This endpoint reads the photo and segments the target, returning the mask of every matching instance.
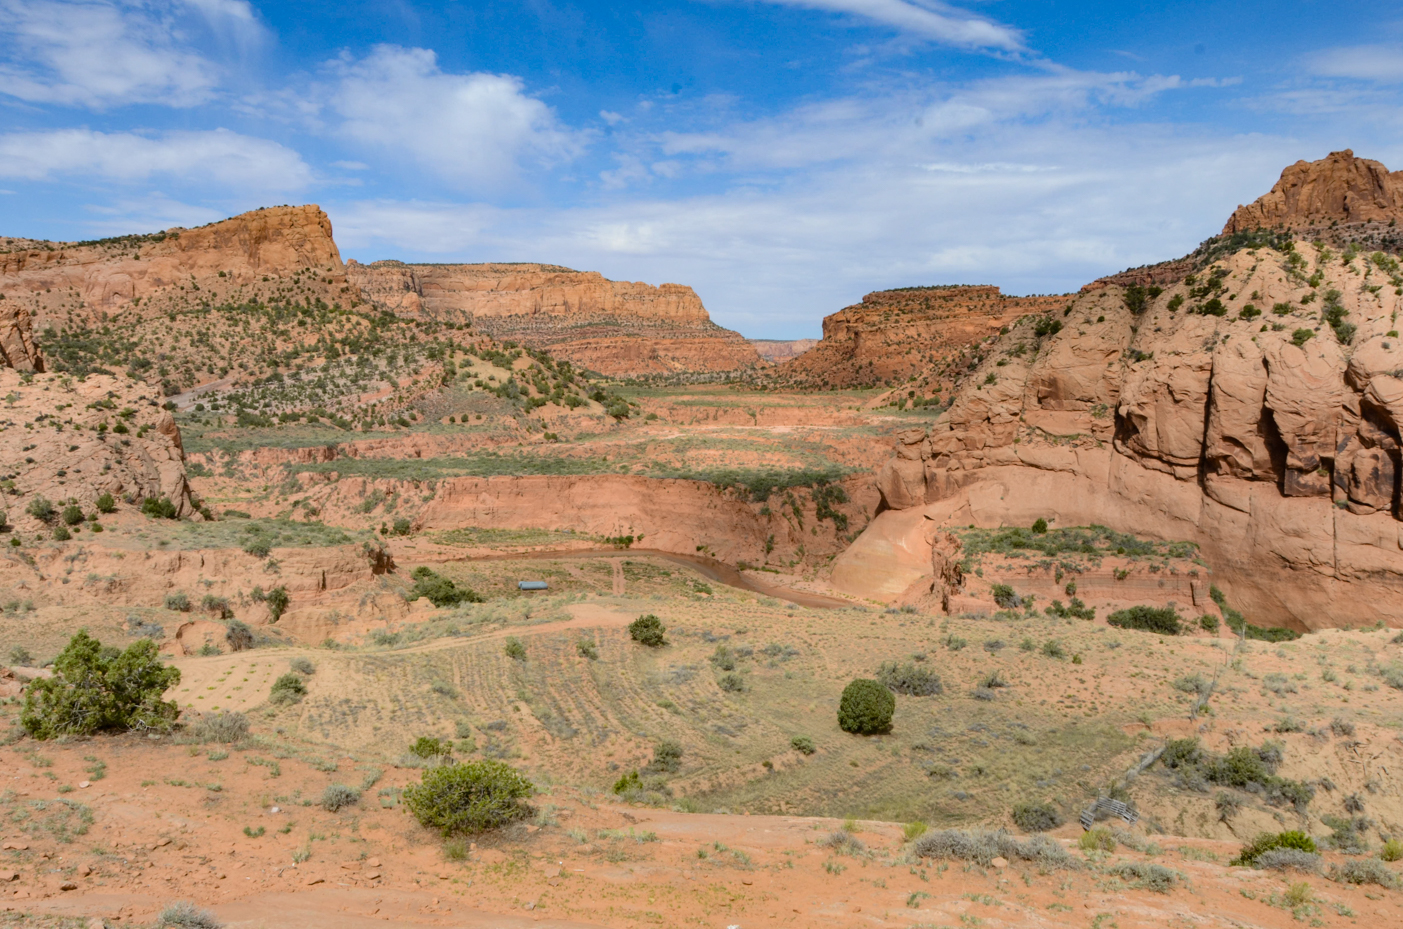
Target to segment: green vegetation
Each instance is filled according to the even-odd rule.
[[[332,784],[325,787],[318,804],[328,812],[336,812],[359,803],[361,794],[359,790],[343,784]]]
[[[1248,623],[1242,613],[1230,607],[1223,592],[1215,585],[1210,585],[1210,596],[1221,611],[1229,628],[1241,636],[1250,639],[1272,642],[1292,641],[1301,637],[1301,632],[1281,627],[1260,627]],[[1216,630],[1216,621],[1213,626]]]
[[[456,606],[463,603],[482,603],[485,599],[471,588],[458,588],[453,581],[438,574],[427,567],[421,566],[412,571],[413,586],[406,596],[407,601],[412,602],[425,597],[437,607]]]
[[[1209,784],[1245,790],[1262,795],[1268,803],[1277,806],[1291,805],[1297,812],[1304,812],[1314,796],[1315,790],[1311,785],[1275,776],[1282,759],[1282,747],[1276,743],[1268,743],[1256,749],[1245,746],[1234,747],[1225,755],[1217,755],[1202,748],[1197,738],[1169,741],[1160,761],[1165,768],[1174,771],[1180,784],[1189,789],[1206,791]]]
[[[856,734],[870,734],[884,732],[890,729],[896,702],[892,692],[876,680],[858,678],[852,681],[845,688],[841,696],[838,717],[839,726],[843,731]]]
[[[943,693],[943,686],[939,676],[924,666],[911,662],[900,664],[894,661],[882,662],[877,673],[877,680],[886,688],[895,693],[916,696],[937,695]]]
[[[307,688],[302,678],[295,673],[288,673],[279,677],[271,687],[269,701],[275,704],[284,705],[293,704],[301,701],[307,693]]]
[[[654,648],[660,647],[666,644],[665,633],[665,627],[659,618],[652,614],[646,614],[639,617],[630,624],[628,628],[631,639],[643,645]]]
[[[527,656],[526,650],[525,646],[519,638],[511,636],[506,639],[503,649],[503,653],[508,657],[516,661],[525,661]]]
[[[816,748],[815,744],[811,738],[807,736],[794,736],[791,740],[790,744],[792,749],[799,752],[804,755],[812,755],[816,752]]]
[[[420,736],[410,748],[409,752],[416,757],[428,760],[450,755],[452,751],[451,744],[437,738]]]
[[[1015,805],[1011,812],[1011,816],[1015,824],[1024,832],[1037,833],[1049,831],[1061,825],[1065,820],[1053,805],[1045,803],[1024,803]]]
[[[1169,607],[1158,608],[1140,605],[1117,611],[1110,614],[1107,619],[1108,624],[1115,627],[1145,631],[1163,635],[1178,635],[1182,630],[1180,619],[1176,611]]]
[[[1255,864],[1260,856],[1267,851],[1284,848],[1313,853],[1317,852],[1316,843],[1303,832],[1292,830],[1275,834],[1261,833],[1250,843],[1242,847],[1238,856],[1231,861],[1232,865],[1249,867]]]
[[[79,631],[54,661],[54,677],[37,679],[28,686],[20,723],[34,737],[42,740],[68,735],[87,735],[106,730],[170,730],[178,713],[177,703],[162,701],[163,693],[180,681],[180,671],[161,664],[154,641],[143,638],[122,651],[104,647],[84,630]]]
[[[504,763],[486,760],[432,768],[424,771],[421,784],[408,787],[403,794],[404,805],[424,827],[438,830],[446,837],[456,833],[476,833],[499,827],[528,816],[531,810],[523,801],[532,795],[534,787],[526,777]]]
[[[958,531],[964,553],[963,568],[969,574],[977,566],[981,555],[991,553],[1009,557],[1054,559],[1066,556],[1081,556],[1097,566],[1105,556],[1123,556],[1135,560],[1144,558],[1160,560],[1193,558],[1198,547],[1192,542],[1161,542],[1140,539],[1130,534],[1116,532],[1103,526],[1049,528],[1044,521],[1043,531],[1018,527],[1002,529],[967,529]]]

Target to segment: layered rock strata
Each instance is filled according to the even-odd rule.
[[[1240,251],[1152,296],[1138,314],[1127,305],[1125,289],[1112,285],[1083,293],[1065,313],[1052,314],[1062,330],[1039,338],[1034,319],[1014,326],[966,381],[934,429],[905,431],[879,477],[885,512],[834,567],[837,587],[887,598],[933,572],[931,535],[938,525],[1028,525],[1041,516],[1058,525],[1103,524],[1119,531],[1198,543],[1231,601],[1257,623],[1310,628],[1403,623],[1403,514],[1400,510],[1400,429],[1403,425],[1403,341],[1398,334],[1403,281],[1397,261],[1381,254],[1370,257],[1298,243],[1288,252],[1265,248]]]
[[[27,306],[40,330],[52,324],[102,321],[112,314],[132,312],[148,316],[231,300],[285,298],[289,300],[317,299],[349,305],[361,299],[349,284],[327,215],[315,205],[260,209],[194,229],[175,228],[151,235],[132,235],[88,242],[46,242],[31,240],[6,240],[0,252],[0,293]]]
[[[774,372],[774,379],[799,386],[842,388],[896,383],[915,375],[938,375],[932,387],[952,381],[963,353],[1025,314],[1064,308],[1069,297],[1015,297],[1003,295],[998,287],[981,285],[908,288],[868,293],[861,302],[823,318],[823,338],[816,346],[782,365]]]
[[[380,261],[365,265],[351,260],[347,266],[351,281],[374,302],[397,314],[458,324],[470,324],[495,338],[546,350],[578,366],[613,376],[740,370],[761,364],[754,347],[739,334],[715,325],[692,288],[676,284],[651,285],[608,280],[598,273],[540,264],[407,264],[396,261]]]

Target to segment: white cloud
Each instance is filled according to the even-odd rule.
[[[408,156],[448,181],[472,189],[511,181],[525,165],[543,166],[569,160],[581,151],[583,137],[562,126],[549,106],[525,93],[520,78],[484,73],[451,74],[440,70],[434,51],[382,45],[361,61],[345,59],[332,65],[338,83],[330,95],[330,106],[342,119],[338,131],[347,138],[399,155]]]
[[[1307,57],[1309,69],[1318,76],[1351,78],[1382,83],[1403,83],[1403,46],[1379,44],[1329,48]]]
[[[885,24],[901,31],[955,46],[1015,51],[1024,48],[1020,31],[932,0],[763,0],[770,3],[849,14]]]
[[[250,5],[239,0],[0,0],[0,93],[28,101],[102,108],[135,103],[155,103],[184,108],[209,101],[219,80],[219,67],[191,45],[194,32],[207,32],[246,46],[262,34]]]
[[[313,181],[311,170],[295,152],[276,143],[224,130],[167,132],[152,136],[128,132],[106,133],[83,129],[61,130],[0,134],[0,176],[35,181],[75,176],[80,179],[137,183],[158,177],[215,185],[241,192],[273,193],[300,190]]]

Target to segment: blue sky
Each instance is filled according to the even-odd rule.
[[[0,0],[0,234],[69,239],[198,224],[267,204],[317,202],[330,214],[345,257],[440,261],[535,260],[600,271],[611,278],[692,284],[717,321],[756,338],[817,336],[820,318],[878,288],[935,283],[996,283],[1012,294],[1068,291],[1103,273],[1182,254],[1219,229],[1234,206],[1267,191],[1284,165],[1344,147],[1403,169],[1403,7],[1390,3],[1259,2],[1199,3],[938,2],[934,0],[660,0],[639,6],[556,0],[253,2],[246,0]]]

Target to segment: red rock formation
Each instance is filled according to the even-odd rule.
[[[1247,206],[1239,205],[1223,228],[1223,234],[1262,228],[1298,229],[1336,222],[1344,223],[1389,222],[1403,217],[1403,171],[1390,173],[1380,162],[1355,157],[1348,148],[1315,162],[1299,161],[1285,169],[1271,191]]]
[[[952,405],[928,436],[920,428],[899,434],[896,454],[880,471],[878,485],[887,509],[834,567],[834,584],[853,593],[892,598],[932,571],[930,527],[945,525],[1029,525],[1041,516],[1060,526],[1097,524],[1154,538],[1198,543],[1231,601],[1255,623],[1311,628],[1403,622],[1403,511],[1400,507],[1400,429],[1403,425],[1403,345],[1396,318],[1403,309],[1403,270],[1387,256],[1349,261],[1298,242],[1293,253],[1264,249],[1240,251],[1219,261],[1209,273],[1170,285],[1138,317],[1126,307],[1121,287],[1109,286],[1078,295],[1060,332],[1038,339],[1029,320],[1015,325],[963,383]],[[1344,311],[1332,328],[1321,304]]]
[[[0,367],[6,367],[25,372],[44,372],[43,359],[32,339],[32,321],[28,310],[20,303],[0,297]]]
[[[57,243],[7,239],[7,251],[0,251],[0,292],[29,306],[40,329],[56,321],[132,310],[150,316],[207,302],[271,296],[279,287],[296,289],[296,298],[309,297],[347,304],[359,301],[359,295],[348,283],[327,215],[314,205],[260,209],[195,229],[176,228],[152,235],[125,236],[86,243]]]
[[[799,386],[843,388],[904,381],[913,374],[932,372],[949,373],[948,366],[961,351],[975,345],[1022,315],[1063,309],[1068,297],[1014,297],[1003,295],[995,286],[951,286],[910,288],[869,293],[861,302],[824,318],[822,340],[814,348],[781,365],[772,375],[778,381]]]
[[[499,340],[509,340],[545,350],[585,368],[616,376],[680,372],[734,371],[761,363],[755,349],[737,333],[715,326],[692,288],[675,284],[652,285],[607,280],[597,272],[579,272],[557,266],[537,264],[409,264],[386,260],[365,265],[352,261],[346,265],[351,279],[372,301],[398,314],[456,323],[467,323]]]
[[[792,359],[815,347],[820,341],[816,339],[776,340],[752,339],[750,341],[762,358],[773,364],[778,364]]]

